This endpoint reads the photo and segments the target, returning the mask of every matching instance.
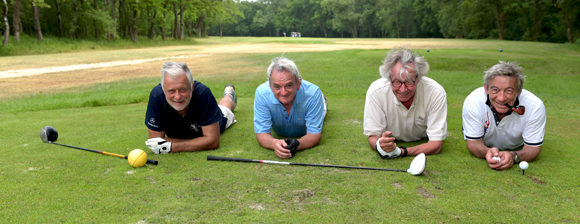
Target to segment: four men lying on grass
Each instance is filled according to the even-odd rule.
[[[372,83],[367,91],[364,110],[364,134],[368,136],[368,144],[384,159],[418,155],[423,152],[427,155],[439,154],[447,134],[447,102],[445,89],[434,80],[425,76],[430,68],[425,58],[410,50],[402,48],[389,51],[379,69],[381,77]],[[486,71],[484,86],[475,90],[466,98],[463,108],[463,131],[468,150],[475,156],[486,159],[491,168],[499,170],[509,169],[515,163],[534,160],[539,154],[543,141],[546,119],[545,109],[541,100],[531,93],[523,89],[524,77],[520,67],[515,63],[501,62]],[[237,102],[234,86],[230,84],[226,85],[223,98],[217,103],[209,88],[194,80],[188,67],[185,63],[166,62],[162,69],[161,83],[151,90],[145,123],[149,130],[149,139],[145,144],[156,154],[163,153],[206,150],[219,148],[220,133],[236,122],[233,112]],[[281,57],[273,59],[267,71],[269,80],[256,88],[254,103],[254,130],[258,142],[262,147],[273,150],[276,156],[282,159],[292,158],[298,150],[311,148],[319,144],[328,103],[320,88],[314,84],[302,79],[294,61]],[[406,142],[417,141],[427,139],[426,143],[409,147],[401,146]],[[272,135],[273,130],[279,138]]]

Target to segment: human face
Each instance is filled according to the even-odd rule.
[[[408,68],[404,68],[402,63],[398,62],[393,68],[391,74],[391,82],[398,81],[404,83],[407,81],[415,81],[414,85],[408,86],[404,84],[398,87],[391,86],[394,93],[398,100],[405,104],[407,102],[413,98],[416,91],[416,82],[417,75],[414,68],[414,64],[411,63],[407,64]],[[407,75],[404,71],[401,75],[401,69],[407,69]]]
[[[301,82],[296,79],[296,77],[292,75],[289,71],[284,70],[282,71],[278,71],[274,69],[270,78],[270,87],[273,92],[275,97],[280,101],[282,105],[287,106],[291,106],[295,98],[296,94],[300,87]]]
[[[486,94],[489,94],[489,99],[491,104],[497,113],[504,114],[508,112],[510,108],[504,104],[514,105],[516,97],[522,92],[517,90],[517,78],[511,78],[507,76],[500,75],[495,77],[490,81],[488,87],[484,82],[484,86]]]
[[[170,105],[172,107],[179,112],[186,110],[190,102],[192,93],[192,87],[189,83],[189,81],[186,75],[183,74],[176,77],[173,77],[167,74],[164,78],[164,92],[166,96],[166,100]]]

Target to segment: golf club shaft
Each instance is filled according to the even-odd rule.
[[[207,160],[226,161],[242,162],[263,163],[274,164],[289,165],[312,166],[326,167],[343,168],[358,169],[373,170],[390,171],[403,172],[407,172],[407,170],[393,169],[376,168],[368,167],[344,166],[338,165],[314,164],[304,163],[284,162],[267,160],[261,160],[247,159],[239,158],[223,157],[211,156],[207,156]]]
[[[58,143],[54,142],[47,142],[49,143],[63,146],[72,148],[79,149],[92,152],[103,154],[107,155],[114,156],[126,159],[129,158],[125,155],[123,155],[107,152],[94,150],[85,148],[68,145]],[[147,160],[147,163],[150,164],[154,165],[158,165],[158,161],[154,160]]]

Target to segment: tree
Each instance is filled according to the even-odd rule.
[[[42,31],[40,23],[40,9],[43,8],[50,8],[50,5],[47,4],[43,1],[45,0],[32,0],[31,3],[32,11],[33,9],[34,25],[36,33],[36,37],[37,39],[42,41],[43,39]]]
[[[13,31],[14,39],[18,42],[20,41],[19,37],[20,35],[21,29],[20,10],[21,4],[21,0],[14,0],[13,9],[13,24],[12,22],[14,33]]]
[[[8,43],[9,38],[10,28],[7,17],[8,17],[8,4],[6,0],[2,0],[4,4],[3,16],[4,26],[4,40],[3,42],[4,46],[8,46],[9,42]]]
[[[572,30],[572,23],[569,17],[569,15],[568,8],[565,9],[565,8],[561,6],[568,6],[572,3],[569,3],[569,0],[552,0],[553,5],[561,12],[566,22],[567,27],[566,32],[568,40],[570,43],[574,43],[574,40]]]
[[[328,9],[333,12],[334,17],[332,21],[334,29],[341,30],[344,26],[349,28],[353,38],[357,38],[357,28],[360,19],[362,15],[358,9],[357,5],[361,6],[354,0],[323,0],[321,3],[322,6]]]

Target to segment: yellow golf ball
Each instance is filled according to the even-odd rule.
[[[137,167],[141,167],[145,165],[147,161],[147,155],[143,150],[139,149],[135,149],[131,151],[128,156],[128,161],[131,166],[137,168]]]

